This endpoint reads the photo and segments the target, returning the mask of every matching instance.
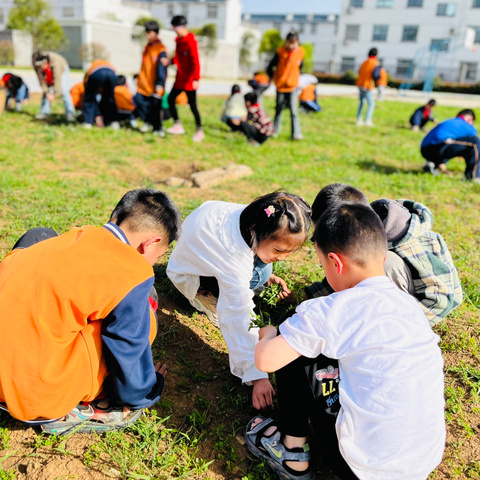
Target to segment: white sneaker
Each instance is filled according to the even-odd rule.
[[[22,108],[22,104],[18,102],[15,105],[15,111],[19,113],[21,113],[23,109]]]
[[[40,113],[35,116],[36,121],[37,120],[44,120],[48,119],[49,115],[44,114]]]
[[[439,170],[436,167],[434,162],[430,161],[426,161],[423,167],[423,172],[433,174],[431,175],[435,175],[435,176],[440,174]]]
[[[374,125],[372,121],[366,121],[365,124],[365,126],[369,127],[373,127]]]
[[[138,127],[138,123],[136,119],[132,119],[131,121],[130,119],[130,125],[132,128],[136,128]]]
[[[93,125],[88,123],[83,123],[82,125],[84,129],[92,129],[93,127]]]
[[[356,124],[356,126],[364,126],[364,121],[361,119],[357,119]]]
[[[74,123],[76,119],[75,120],[75,115],[70,113],[66,115],[66,121],[69,123]]]
[[[163,129],[161,130],[151,132],[153,133],[153,135],[159,136],[161,138],[165,138],[166,135]]]
[[[293,135],[292,139],[295,140],[303,140],[303,135],[301,134],[296,134],[294,135]]]
[[[190,304],[197,310],[201,312],[206,314],[210,321],[215,327],[219,328],[219,323],[217,311],[217,305],[218,299],[208,292],[201,293],[197,293],[194,299],[190,300]]]
[[[142,133],[146,133],[150,131],[151,125],[147,123],[144,123],[139,129],[140,132]]]
[[[116,130],[120,129],[120,125],[118,121],[115,121],[110,124],[110,128]]]

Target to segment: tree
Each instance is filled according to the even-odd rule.
[[[192,33],[199,37],[198,40],[199,48],[204,54],[206,58],[205,65],[205,72],[207,72],[208,62],[208,58],[212,56],[216,53],[218,47],[217,42],[217,32],[215,24],[207,24],[200,28],[191,28]]]
[[[142,42],[145,41],[145,30],[144,26],[147,21],[154,21],[158,23],[160,28],[164,28],[163,24],[157,19],[153,17],[141,16],[136,21],[133,28],[132,39]]]
[[[313,73],[314,59],[313,57],[314,45],[310,43],[302,43],[302,47],[304,48],[305,52],[304,58],[303,61],[302,72],[305,73]]]
[[[14,0],[12,9],[10,11],[8,23],[8,28],[20,30],[29,33],[32,37],[32,41],[34,49],[52,50],[65,49],[68,45],[68,40],[65,36],[63,30],[54,17],[52,13],[52,9],[49,3],[44,0]]]
[[[14,48],[12,42],[7,40],[3,40],[5,41],[0,41],[0,64],[7,65],[13,65],[14,57]]]
[[[241,41],[241,45],[239,53],[239,62],[241,67],[245,69],[249,69],[252,64],[251,54],[255,45],[256,41],[255,34],[251,31],[246,31],[243,35]]]
[[[277,49],[283,44],[283,40],[281,36],[279,31],[275,29],[271,29],[265,31],[262,38],[259,49],[259,54],[264,54],[268,57],[272,57],[276,52]]]
[[[85,62],[90,63],[96,60],[108,60],[109,54],[105,46],[99,43],[92,42],[92,43],[83,44],[80,46],[79,53],[81,59]]]

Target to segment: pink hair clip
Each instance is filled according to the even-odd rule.
[[[271,205],[265,209],[264,210],[268,217],[269,217],[273,214],[275,213],[275,209],[273,205]]]

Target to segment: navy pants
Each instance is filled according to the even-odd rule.
[[[437,166],[442,163],[446,164],[451,158],[458,157],[463,157],[466,163],[465,176],[467,179],[480,178],[480,168],[478,168],[478,164],[480,144],[480,138],[477,136],[468,136],[452,140],[455,143],[449,144],[443,143],[436,145],[432,145],[421,148],[421,154],[426,160],[431,161]]]
[[[90,75],[85,86],[85,91],[83,103],[83,114],[85,122],[93,125],[95,122],[95,117],[101,114],[103,117],[105,125],[111,124],[116,117],[116,113],[117,109],[114,98],[114,89],[116,85],[117,79],[115,72],[109,68],[100,68]],[[100,103],[97,102],[97,96],[100,92],[102,89]]]
[[[161,110],[161,98],[156,96],[147,96],[137,93],[134,98],[134,103],[136,107],[136,116],[139,116],[144,122],[148,123],[153,126],[153,131],[158,131],[162,130],[162,119],[160,114]]]

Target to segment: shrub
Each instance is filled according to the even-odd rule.
[[[13,65],[14,57],[14,48],[12,42],[7,40],[2,40],[4,41],[0,41],[0,64],[7,65]]]

